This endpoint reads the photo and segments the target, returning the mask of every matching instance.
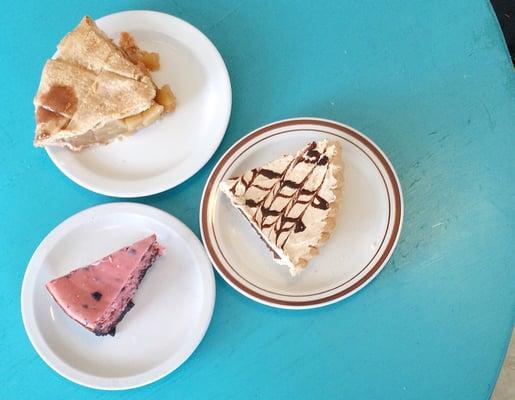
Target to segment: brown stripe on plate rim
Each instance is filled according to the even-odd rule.
[[[206,184],[201,206],[201,214],[202,232],[207,249],[212,259],[224,278],[228,279],[235,286],[249,295],[266,303],[294,307],[312,306],[330,302],[344,297],[365,284],[383,267],[386,260],[391,254],[399,234],[402,211],[400,185],[392,168],[380,150],[365,137],[352,129],[333,121],[304,118],[300,118],[277,122],[260,128],[244,137],[232,146],[222,157],[216,165]],[[211,241],[207,217],[208,213],[208,199],[213,189],[214,183],[221,170],[230,158],[243,146],[254,139],[270,131],[292,125],[318,125],[345,132],[362,143],[378,158],[385,170],[391,183],[394,196],[395,214],[393,230],[385,249],[381,256],[370,270],[358,281],[341,291],[325,297],[304,301],[295,301],[278,299],[261,294],[244,285],[230,274],[218,257]]]

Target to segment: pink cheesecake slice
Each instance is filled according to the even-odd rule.
[[[105,257],[86,266],[76,269],[61,277],[54,279],[47,283],[46,287],[54,299],[67,315],[89,330],[98,335],[114,335],[116,326],[124,316],[134,305],[132,299],[144,275],[158,257],[163,254],[165,249],[157,241],[156,235],[154,234],[127,247],[121,249]]]

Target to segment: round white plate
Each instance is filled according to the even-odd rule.
[[[214,306],[215,286],[212,268],[199,240],[184,224],[174,217],[153,207],[134,203],[110,203],[85,210],[67,219],[53,230],[41,243],[31,258],[24,277],[21,296],[21,307],[24,325],[29,338],[37,352],[48,365],[64,377],[76,383],[93,388],[114,390],[138,387],[160,379],[177,368],[190,356],[202,339],[210,322]],[[135,305],[119,324],[115,336],[97,337],[68,317],[54,301],[45,289],[46,282],[145,237],[155,232],[160,243],[167,248],[166,254],[158,259],[143,280],[134,298]]]
[[[200,220],[203,241],[213,264],[224,279],[242,294],[264,304],[284,308],[312,308],[336,302],[358,291],[374,278],[387,262],[395,247],[400,233],[403,214],[403,205],[400,185],[392,166],[382,151],[369,139],[352,128],[333,121],[310,118],[303,118],[277,122],[260,128],[244,137],[229,149],[215,167],[205,187],[201,205]],[[336,226],[329,241],[321,249],[321,254],[312,259],[307,269],[293,279],[287,269],[274,263],[272,255],[247,221],[218,188],[221,180],[240,175],[246,170],[260,166],[284,154],[294,154],[310,142],[323,139],[335,140],[341,144],[344,167],[344,192]]]
[[[155,123],[120,141],[115,141],[109,145],[89,148],[77,153],[62,148],[46,147],[48,154],[57,167],[67,176],[81,186],[98,193],[118,197],[139,197],[161,192],[180,184],[196,173],[211,157],[223,138],[229,121],[231,108],[231,88],[228,72],[220,54],[210,40],[196,28],[182,20],[167,14],[150,11],[128,11],[105,16],[96,21],[99,27],[117,41],[121,31],[127,31],[134,35],[139,46],[148,51],[157,51],[160,55],[161,69],[152,74],[158,86],[169,83],[177,98],[177,109]]]

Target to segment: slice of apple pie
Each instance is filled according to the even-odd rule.
[[[125,136],[156,121],[166,112],[173,111],[175,107],[175,98],[168,85],[159,90],[151,77],[149,71],[159,67],[159,57],[157,53],[148,53],[138,49],[132,37],[126,33],[122,34],[122,46],[117,46],[104,32],[99,29],[91,18],[86,16],[73,31],[67,34],[58,45],[58,50],[54,58],[47,61],[44,67],[38,91],[34,100],[36,120],[35,146],[61,146],[76,151],[95,144],[107,144],[116,138]],[[123,46],[129,39],[134,53],[129,57]],[[152,64],[145,66],[145,62]]]

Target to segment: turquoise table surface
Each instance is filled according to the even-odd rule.
[[[0,399],[233,399],[487,399],[493,389],[515,319],[515,73],[493,12],[487,0],[295,1],[34,1],[0,2],[1,139],[0,154],[0,252],[1,256],[0,303],[3,309],[0,336]],[[149,386],[125,392],[104,392],[81,387],[58,376],[38,357],[25,334],[20,313],[20,290],[25,267],[38,244],[57,224],[80,210],[116,199],[94,194],[69,181],[52,163],[44,150],[31,147],[34,127],[32,102],[44,61],[52,54],[59,39],[87,13],[95,18],[126,9],[152,9],[176,15],[198,27],[215,43],[226,61],[233,87],[233,113],[225,138],[211,161],[189,181],[165,193],[135,200],[158,207],[179,217],[199,236],[198,216],[201,193],[210,170],[225,150],[240,137],[267,122],[297,116],[315,116],[343,121],[368,135],[384,149],[397,170],[403,187],[406,212],[401,240],[392,259],[372,283],[352,297],[323,309],[295,312],[265,307],[240,295],[217,276],[217,297],[212,323],[202,343],[189,360],[169,376]]]

